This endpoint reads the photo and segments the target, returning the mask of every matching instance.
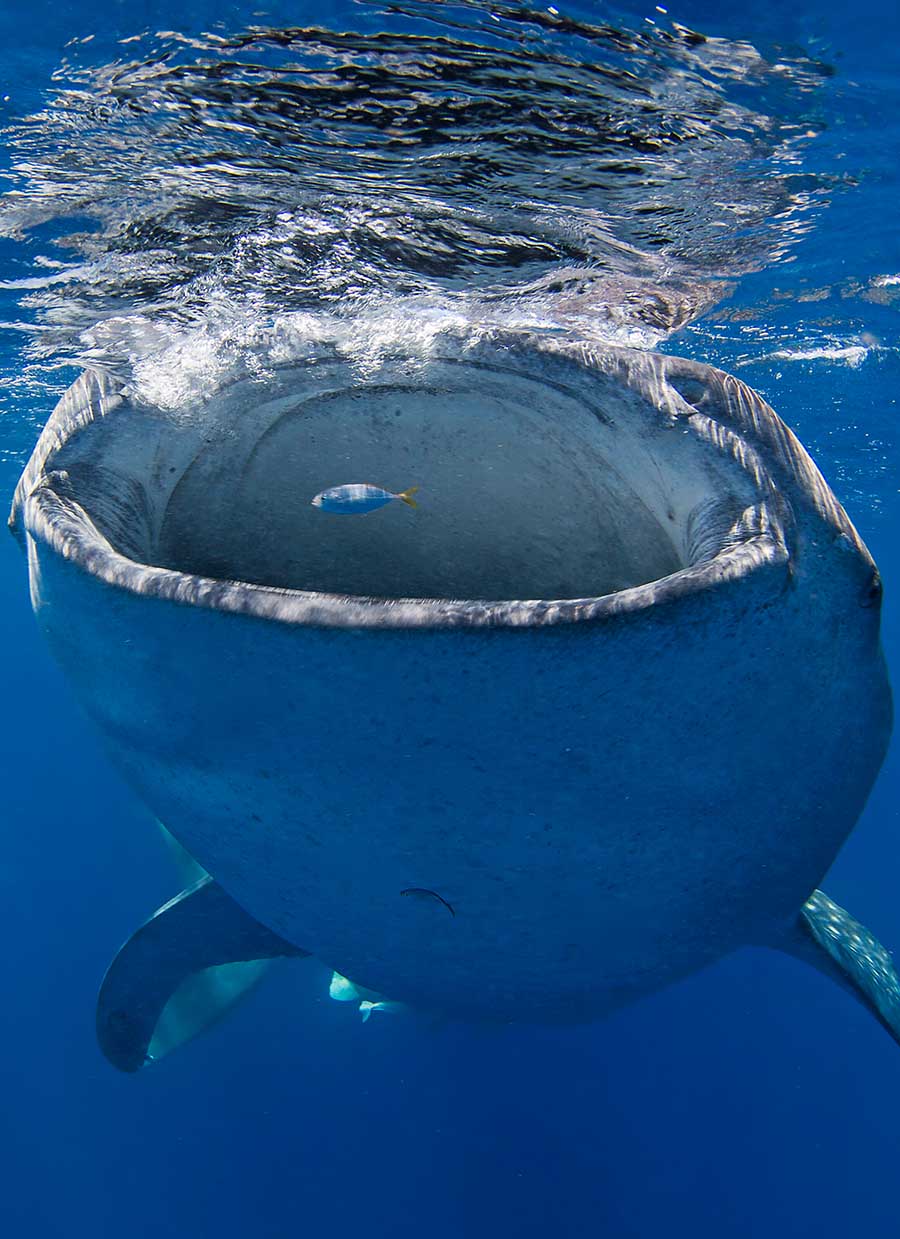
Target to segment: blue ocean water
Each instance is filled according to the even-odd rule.
[[[178,886],[151,819],[111,768],[32,621],[23,558],[11,538],[0,544],[6,829],[0,880],[7,963],[0,1043],[3,1083],[0,1225],[14,1239],[59,1236],[401,1236],[788,1236],[897,1236],[899,1050],[864,1010],[813,972],[774,952],[748,950],[599,1024],[572,1029],[438,1027],[358,1017],[327,997],[327,973],[278,971],[227,1021],[156,1068],[128,1078],[110,1070],[94,1044],[95,987],[117,945]],[[728,280],[730,293],[661,344],[735,372],[765,395],[811,451],[877,559],[886,583],[884,641],[890,667],[900,666],[900,499],[897,160],[900,129],[900,22],[891,5],[762,4],[743,14],[721,4],[581,5],[541,10],[631,33],[628,67],[652,80],[682,72],[657,129],[631,142],[631,159],[650,153],[667,208],[626,234],[572,241],[552,217],[537,243],[472,241],[503,288],[518,263],[534,283],[555,265],[658,280],[660,253],[681,282]],[[270,281],[248,300],[238,241],[248,246],[243,203],[231,197],[231,241],[188,218],[180,179],[182,129],[158,131],[151,113],[176,108],[154,71],[152,47],[186,69],[185,102],[212,88],[190,59],[239,61],[233,38],[251,26],[458,34],[476,6],[163,2],[0,4],[0,118],[7,129],[0,169],[36,213],[1,236],[0,490],[9,495],[52,403],[86,357],[114,369],[133,362],[134,309],[171,331],[234,340],[250,320],[223,322],[222,301],[247,303],[261,322],[282,302],[306,312],[312,278],[347,298],[347,270],[325,249],[287,269],[271,264],[270,237],[253,240],[251,268]],[[865,813],[825,886],[889,944],[900,944],[897,745],[893,746]],[[378,294],[388,258],[428,306],[468,284],[453,231],[442,233],[444,264],[432,262],[427,229],[418,256],[374,246],[368,233],[349,257],[366,296]],[[232,155],[246,148],[255,195],[279,206],[279,124],[261,155],[255,143],[276,108],[235,115],[232,97],[220,104]],[[729,183],[730,149],[709,141],[699,176],[665,135],[683,132],[699,145],[707,91],[743,112],[718,129],[741,148],[742,177]],[[720,66],[673,60],[669,45],[635,35],[674,22],[722,41]],[[348,119],[319,100],[319,126],[303,156],[322,180],[337,174],[326,156],[365,115]],[[374,124],[344,171],[380,182],[394,174],[377,156],[392,134]],[[500,183],[492,168],[473,161],[464,184],[482,236]],[[600,188],[613,217],[632,220],[627,208],[634,174],[620,166]],[[477,38],[501,58],[516,5],[493,9],[499,34]],[[107,67],[130,58],[134,38],[142,76],[117,85]],[[568,212],[582,200],[577,165],[555,189]],[[584,87],[569,46],[555,63],[571,94]],[[227,263],[179,266],[189,229],[193,254],[215,250]],[[52,243],[75,229],[102,239],[66,249]],[[752,49],[779,72],[738,71]],[[503,312],[553,316],[552,306],[515,303]],[[621,134],[635,113],[627,96],[612,129]],[[348,236],[346,219],[324,211],[318,222]],[[214,178],[213,146],[191,166]],[[580,143],[574,111],[559,143]],[[47,271],[69,274],[62,286],[38,284]],[[530,174],[534,148],[516,154]]]

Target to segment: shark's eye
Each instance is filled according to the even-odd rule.
[[[859,599],[861,607],[871,608],[879,605],[883,595],[883,585],[880,575],[876,570],[862,592]]]

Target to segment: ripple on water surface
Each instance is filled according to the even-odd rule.
[[[548,9],[409,1],[382,12],[369,5],[360,30],[252,27],[230,35],[157,32],[123,38],[107,64],[89,46],[70,49],[43,110],[12,125],[13,188],[0,203],[0,233],[27,241],[28,269],[7,289],[24,308],[34,365],[86,361],[148,376],[147,359],[178,348],[183,383],[214,381],[223,355],[254,367],[254,333],[291,314],[388,321],[413,299],[424,323],[433,314],[567,330],[649,346],[720,298],[729,280],[786,257],[830,186],[802,166],[803,148],[817,131],[816,104],[830,68],[812,57],[691,31],[659,13],[656,25],[630,17],[591,23]]]

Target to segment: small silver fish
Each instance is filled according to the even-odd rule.
[[[394,493],[370,484],[345,484],[324,490],[311,499],[311,505],[325,511],[340,514],[365,514],[382,507],[397,498],[414,509],[418,506],[412,497],[418,490],[418,485],[399,493]]]

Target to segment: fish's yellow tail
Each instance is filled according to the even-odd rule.
[[[411,487],[400,493],[396,496],[413,509],[418,507],[416,501],[411,497],[420,489],[417,485]]]

